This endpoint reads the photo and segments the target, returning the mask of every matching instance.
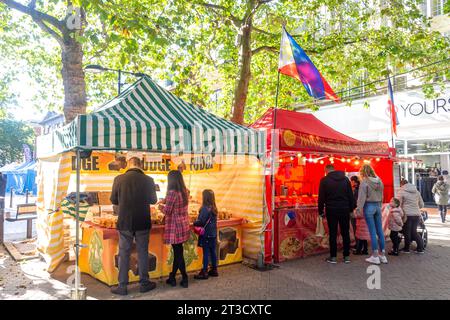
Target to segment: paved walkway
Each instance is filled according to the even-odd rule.
[[[381,265],[381,289],[368,290],[366,283],[369,276],[366,272],[368,265],[361,256],[353,256],[351,264],[330,265],[324,262],[324,255],[282,263],[278,269],[264,272],[256,271],[240,264],[220,268],[220,277],[198,282],[192,278],[188,289],[168,287],[163,280],[159,281],[157,289],[147,294],[140,294],[136,285],[129,286],[129,296],[121,299],[450,299],[450,223],[442,224],[438,216],[433,214],[427,222],[427,227],[430,234],[430,242],[424,255],[411,254],[398,257],[391,257],[388,265]],[[2,251],[0,253],[0,299],[63,299],[67,297],[69,287],[63,283],[67,281],[66,267],[71,265],[61,266],[51,279],[43,269],[42,262],[32,261],[17,265],[7,256],[1,257]],[[88,294],[91,299],[120,299],[109,293],[109,287],[86,275],[82,275],[82,283],[88,287]]]

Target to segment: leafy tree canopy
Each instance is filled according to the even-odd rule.
[[[398,72],[447,58],[450,46],[449,41],[440,34],[429,30],[429,22],[418,10],[419,0],[386,0],[381,7],[378,0],[311,0],[299,1],[277,0],[213,0],[209,2],[198,0],[142,0],[128,1],[78,0],[71,3],[85,9],[87,22],[83,34],[77,37],[83,45],[84,63],[145,73],[158,80],[171,79],[176,83],[175,93],[183,98],[207,108],[224,117],[230,117],[236,96],[237,77],[242,67],[242,27],[251,23],[251,53],[248,93],[245,103],[245,122],[251,122],[268,107],[273,106],[275,99],[279,46],[282,24],[295,37],[336,92],[360,84],[360,76],[364,75],[364,81],[369,82],[386,77],[389,73]],[[35,81],[37,106],[46,109],[52,108],[60,109],[62,105],[62,91],[60,51],[50,36],[34,26],[29,17],[15,14],[0,2],[0,49],[5,58],[0,68],[12,78],[17,77],[17,72],[26,72]],[[89,108],[97,106],[115,95],[117,74],[104,73],[99,75],[86,74]],[[298,81],[282,76],[279,103],[280,107],[289,108],[294,104],[308,104],[312,101]],[[54,0],[36,2],[36,7],[47,13],[60,18],[66,14],[66,2]],[[439,64],[421,71],[427,75],[424,80],[431,81],[436,74],[429,74],[434,71],[448,71],[448,65]],[[4,87],[11,83],[1,78]],[[376,84],[367,88],[374,91]],[[131,83],[134,79],[129,77],[126,82]],[[218,89],[216,101],[212,101]]]

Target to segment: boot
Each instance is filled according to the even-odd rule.
[[[175,276],[172,272],[171,274],[170,272],[169,277],[166,281],[166,283],[172,286],[173,287],[177,286],[176,285],[176,281]]]
[[[209,276],[214,277],[218,277],[218,274],[217,267],[214,267],[210,269],[208,273]]]
[[[182,277],[182,279],[180,283],[180,287],[181,286],[184,288],[188,288],[188,275],[186,274],[185,273]]]
[[[208,279],[208,273],[206,271],[202,270],[198,273],[198,274],[194,276],[194,279],[200,280],[204,280]]]
[[[111,293],[118,295],[121,295],[126,296],[128,294],[127,289],[127,287],[119,286],[116,287],[112,289],[111,288]]]

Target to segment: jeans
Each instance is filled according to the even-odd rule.
[[[390,234],[390,238],[393,244],[392,251],[397,253],[399,249],[399,247],[401,240],[399,236],[399,232],[397,231],[391,231]]]
[[[217,268],[217,259],[216,248],[217,238],[215,237],[205,237],[202,242],[203,256],[203,271],[207,272],[208,271],[209,261],[209,257],[211,257],[211,264],[213,269]]]
[[[385,239],[383,230],[382,226],[381,207],[381,202],[366,202],[364,209],[364,215],[369,231],[371,238],[371,243],[372,251],[376,251],[378,250],[385,251]]]
[[[149,258],[148,251],[150,230],[134,231],[119,231],[119,287],[126,287],[129,281],[129,277],[128,275],[130,268],[130,257],[133,246],[133,239],[136,243],[136,249],[138,256],[138,271],[141,285],[145,285],[149,283]]]
[[[174,255],[173,266],[172,272],[169,277],[175,277],[177,273],[179,269],[181,273],[183,277],[183,278],[187,278],[186,268],[185,264],[184,255],[184,250],[183,245],[184,244],[181,243],[177,244],[172,244],[173,251]]]
[[[414,241],[416,242],[418,251],[423,251],[423,241],[422,239],[417,232],[418,225],[420,220],[420,216],[408,216],[405,224],[404,229],[405,244],[404,249],[405,251],[409,251],[411,242]]]
[[[344,257],[350,256],[350,213],[346,211],[337,211],[328,209],[326,217],[329,230],[329,239],[330,253],[330,257],[336,258],[337,254],[337,236],[338,226],[339,224],[341,234],[343,241],[343,253]]]
[[[439,205],[439,210],[441,217],[442,222],[445,222],[446,218],[447,210],[447,205]]]

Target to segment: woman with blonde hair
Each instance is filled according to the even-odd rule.
[[[372,254],[366,261],[373,264],[388,263],[387,259],[385,255],[385,240],[382,225],[381,206],[383,198],[384,185],[380,178],[376,174],[372,167],[365,163],[360,170],[360,174],[361,182],[359,190],[357,205],[357,215],[363,214],[364,217],[368,226],[371,240]]]

